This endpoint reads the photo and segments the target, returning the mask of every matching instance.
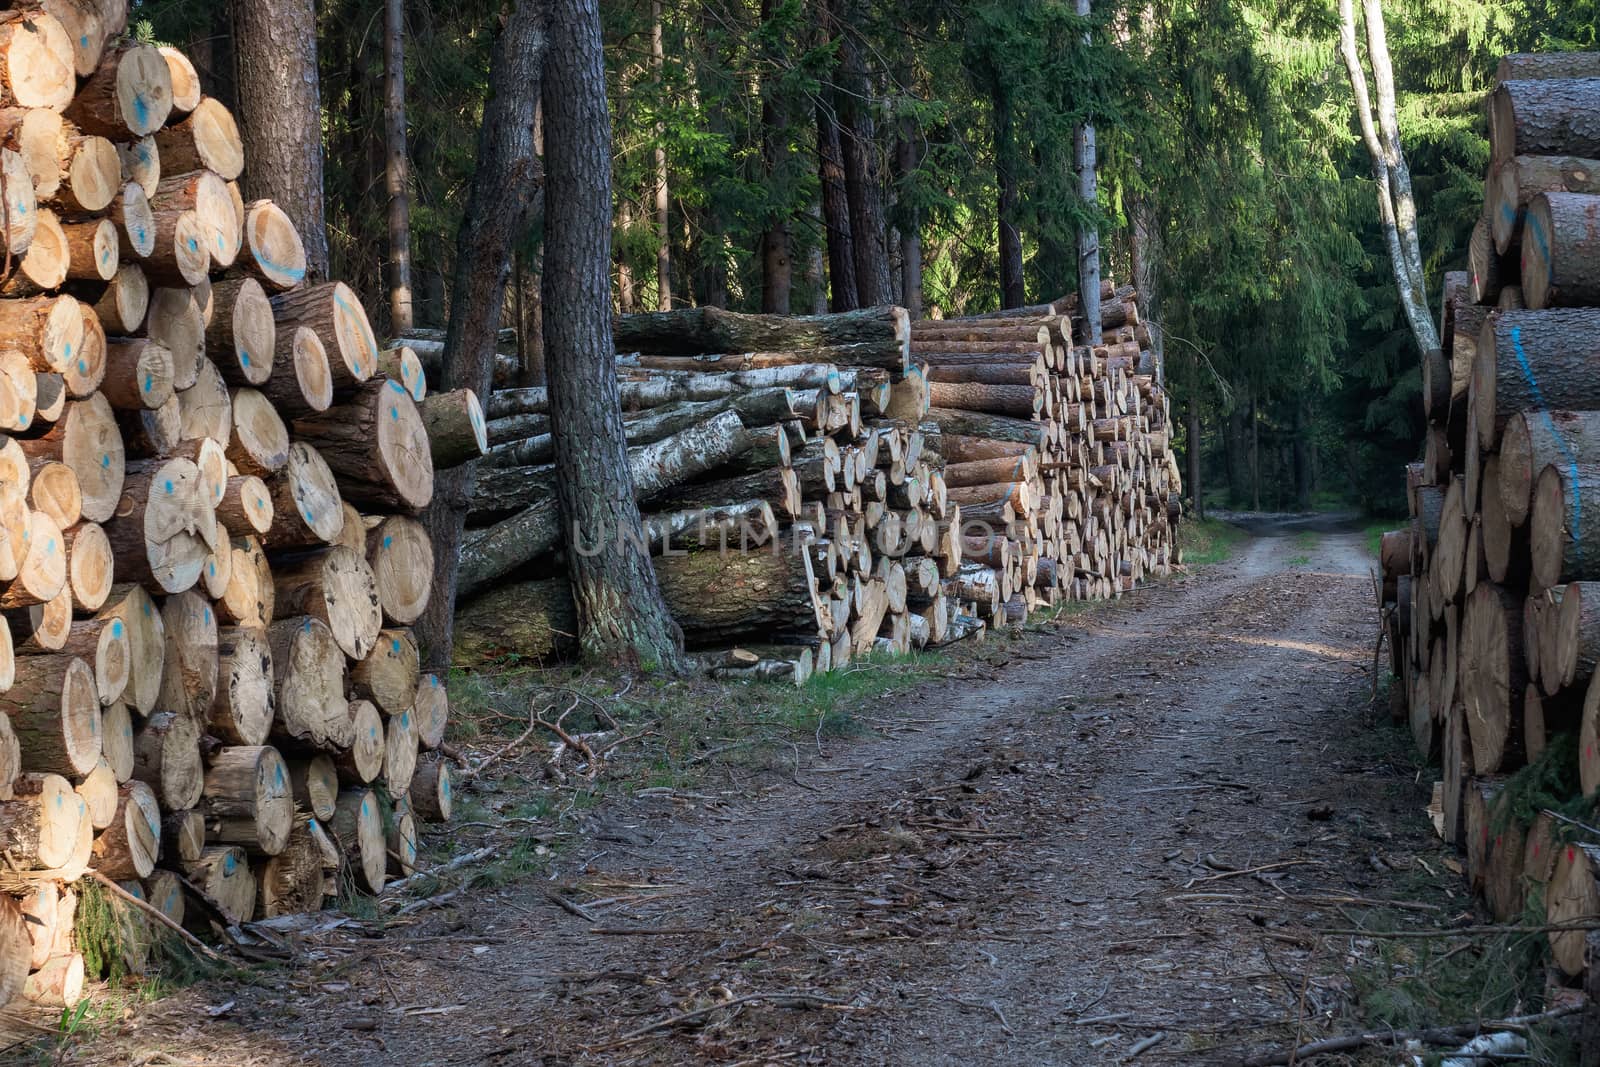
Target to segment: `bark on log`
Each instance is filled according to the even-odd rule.
[[[766,351],[860,343],[894,341],[902,344],[902,362],[910,336],[909,318],[902,308],[880,307],[830,315],[806,317],[742,315],[711,307],[617,316],[613,324],[614,340],[618,350],[648,352],[665,355]]]
[[[381,627],[381,615],[374,573],[361,553],[343,545],[335,545],[327,549],[292,558],[280,559],[273,569],[276,619],[310,615],[326,624],[343,652],[353,660],[362,660],[373,650]]]
[[[294,809],[286,765],[276,749],[269,746],[234,746],[220,749],[214,756],[205,776],[203,793],[199,806],[207,821],[208,839],[242,846],[251,852],[270,856],[281,852],[286,845],[294,820]]]
[[[1503,255],[1521,249],[1526,211],[1530,202],[1541,193],[1560,192],[1600,194],[1600,160],[1563,156],[1518,156],[1492,168],[1487,190],[1487,209],[1496,248]]]
[[[164,711],[152,715],[135,733],[135,765],[133,777],[152,787],[164,810],[184,810],[194,806],[200,797],[203,783],[203,767],[200,750],[200,734],[198,724],[190,716]]]
[[[333,399],[333,384],[331,367],[325,346],[315,331],[305,327],[280,327],[275,329],[275,344],[272,375],[262,386],[262,392],[270,398],[283,415],[291,417],[316,414],[327,410]]]
[[[1522,600],[1510,591],[1482,582],[1467,601],[1463,615],[1460,657],[1460,687],[1472,752],[1472,766],[1478,775],[1516,768],[1522,760],[1521,704],[1528,680],[1524,655]]]
[[[230,745],[260,746],[268,739],[274,714],[274,677],[271,646],[266,629],[257,625],[220,628],[217,638],[218,681],[214,697],[205,711],[205,721],[210,734]]]
[[[1590,306],[1600,300],[1600,227],[1600,196],[1565,192],[1546,192],[1535,196],[1528,206],[1521,250],[1521,286],[1526,306],[1534,311],[1556,306]]]
[[[66,778],[53,774],[43,774],[19,779],[16,798],[0,804],[0,847],[25,869],[59,869],[69,864],[78,845],[81,823],[87,824],[87,809]]]
[[[840,367],[876,367],[896,371],[903,369],[906,357],[906,345],[895,337],[886,337],[882,340],[775,351],[753,351],[722,354],[662,355],[638,353],[625,356],[626,365],[656,370],[695,372],[707,371],[736,372],[802,364],[830,364]]]
[[[259,386],[271,377],[274,365],[277,331],[272,306],[259,282],[251,277],[222,279],[212,286],[212,301],[215,311],[206,328],[206,351],[227,381],[233,386]]]
[[[646,500],[709,470],[739,454],[749,439],[736,413],[728,412],[657,443],[628,451],[633,483],[640,500]],[[536,505],[493,527],[463,546],[459,594],[464,596],[556,546],[561,536],[556,508]],[[615,536],[615,532],[584,532],[585,538]]]
[[[153,133],[163,126],[172,108],[172,84],[170,71],[165,60],[154,46],[125,39],[117,45],[107,48],[95,70],[77,91],[63,113],[83,131],[121,141],[135,140]]]
[[[352,665],[350,675],[351,690],[356,696],[372,702],[386,714],[398,714],[413,706],[420,677],[420,659],[417,647],[408,630],[393,629],[381,631],[373,649],[368,656]]]
[[[405,388],[391,379],[379,379],[362,386],[348,404],[335,406],[323,413],[296,419],[292,428],[295,436],[318,448],[335,474],[341,496],[361,505],[388,510],[418,511],[432,500],[434,470],[427,427]]]
[[[223,181],[232,181],[241,175],[245,163],[242,143],[234,117],[222,103],[214,98],[207,97],[200,100],[187,117],[153,133],[164,169],[176,174],[199,170],[214,171]]]
[[[1530,517],[1531,586],[1535,592],[1566,582],[1600,578],[1600,467],[1567,463],[1547,466],[1540,474],[1535,484]]]
[[[722,644],[755,633],[819,633],[824,625],[809,554],[759,550],[751,552],[702,552],[660,557],[655,565],[658,579],[675,621],[683,628],[686,641],[704,646]]]
[[[101,387],[102,394],[114,409],[131,411],[156,410],[173,398],[175,369],[171,352],[159,343],[145,339],[111,341],[107,346],[106,374]]]
[[[1544,52],[1540,53],[1518,53],[1505,56],[1499,62],[1494,79],[1496,83],[1516,80],[1565,79],[1600,76],[1600,52]]]
[[[340,793],[331,827],[347,855],[360,885],[369,892],[380,893],[385,882],[387,865],[386,840],[382,819],[374,794],[369,789],[351,789]]]
[[[367,316],[358,296],[343,282],[331,282],[283,293],[271,299],[279,332],[293,333],[297,328],[307,328],[316,333],[327,349],[329,368],[334,389],[351,391],[365,382],[377,371],[379,350]]]
[[[163,462],[154,460],[137,463],[124,481],[122,495],[104,528],[126,577],[168,593],[180,593],[193,587],[215,545],[216,525],[210,501],[197,466],[185,458]]]
[[[383,773],[386,735],[384,721],[376,706],[368,700],[355,700],[350,703],[354,739],[352,745],[334,756],[340,782],[352,785],[365,785],[375,780]]]
[[[311,547],[334,543],[343,527],[342,499],[333,472],[322,455],[308,443],[296,441],[289,448],[288,459],[283,468],[268,480],[273,514],[272,528],[262,539],[264,547],[274,550]]]
[[[1516,80],[1500,83],[1490,99],[1490,136],[1494,161],[1502,162],[1519,155],[1560,155],[1600,158],[1600,113],[1594,105],[1600,97],[1600,77],[1564,80]]]
[[[243,241],[239,265],[273,292],[283,292],[299,286],[307,278],[307,254],[300,235],[286,213],[270,200],[256,200],[246,207]]]
[[[430,396],[420,404],[420,415],[431,449],[432,463],[435,469],[445,469],[484,456],[489,450],[486,424],[478,398],[471,389],[463,389]]]
[[[345,659],[327,625],[308,617],[274,622],[269,630],[274,677],[276,715],[272,725],[272,736],[294,744],[324,747],[344,732],[349,722],[345,699]]]
[[[1542,311],[1503,311],[1487,317],[1480,337],[1473,382],[1475,413],[1480,445],[1486,452],[1496,447],[1506,420],[1519,411],[1534,409],[1583,411],[1600,409],[1600,377],[1592,372],[1600,362],[1600,309],[1559,309]]]
[[[92,665],[77,657],[62,655],[23,656],[16,662],[13,688],[0,696],[0,708],[9,718],[18,743],[23,764],[27,769],[67,775],[82,775],[91,771],[101,756],[100,707]]]
[[[245,851],[237,846],[208,845],[196,860],[183,864],[184,873],[221,911],[226,919],[234,923],[247,921],[254,915],[256,903],[256,881]]]
[[[96,838],[93,849],[93,866],[98,873],[113,879],[141,879],[151,875],[160,854],[161,810],[156,797],[148,785],[136,780],[124,784],[117,790],[117,809],[108,829]]]
[[[1048,445],[1046,423],[1003,416],[935,407],[928,410],[927,417],[946,436],[954,435],[984,437],[989,439],[1029,445],[1042,450]]]

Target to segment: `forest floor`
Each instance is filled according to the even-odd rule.
[[[1117,602],[1061,615],[1018,636],[990,642],[909,667],[863,670],[830,706],[799,705],[770,685],[662,692],[661,707],[692,708],[733,740],[658,756],[687,742],[667,733],[617,749],[609,788],[545,768],[548,745],[506,758],[466,816],[429,839],[435,857],[488,841],[502,848],[488,871],[426,887],[435,903],[399,918],[392,907],[295,936],[293,959],[215,976],[154,1002],[110,1001],[70,1030],[12,1049],[34,1061],[95,1064],[1229,1064],[1262,1049],[1385,1023],[1453,1023],[1508,1009],[1525,996],[1503,954],[1516,946],[1467,942],[1436,953],[1431,942],[1350,934],[1471,922],[1472,904],[1425,814],[1433,775],[1413,762],[1408,737],[1373,698],[1372,562],[1356,529],[1250,522],[1230,558]],[[494,752],[526,722],[525,705],[501,707],[502,733],[477,739],[473,751]],[[788,721],[788,733],[738,733],[740,723]],[[632,745],[658,753],[624,772]]]

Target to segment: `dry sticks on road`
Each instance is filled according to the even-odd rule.
[[[308,283],[300,235],[271,201],[244,202],[237,181],[247,161],[226,107],[188,91],[194,75],[183,56],[124,37],[125,2],[30,3],[6,14],[0,74],[11,107],[0,112],[0,241],[12,272],[0,285],[0,808],[0,1004],[20,992],[47,1005],[74,1005],[86,974],[74,931],[78,900],[97,881],[151,909],[122,917],[125,966],[142,969],[158,925],[195,929],[317,907],[345,885],[372,892],[414,864],[416,819],[449,816],[449,771],[423,753],[441,742],[447,705],[439,679],[421,675],[409,630],[432,586],[429,538],[413,515],[431,499],[435,454],[456,462],[482,452],[482,418],[470,393],[428,398],[415,357],[379,350],[357,294],[338,282]]]
[[[688,642],[715,675],[805,679],[875,650],[900,654],[1020,623],[1042,605],[1118,594],[1173,564],[1179,483],[1170,443],[1170,416],[1134,291],[1106,285],[1102,313],[1106,342],[1091,348],[1074,300],[971,319],[910,321],[902,308],[878,308],[817,317],[754,316],[703,308],[617,318],[618,373],[634,480],[663,593]],[[457,618],[458,646],[471,655],[517,654],[550,660],[571,652],[576,624],[556,550],[563,542],[554,504],[553,450],[544,389],[507,389],[487,401],[489,454],[479,475],[461,573],[462,594],[482,593]],[[621,532],[582,531],[580,552]]]
[[[1593,368],[1600,340],[1600,243],[1593,238],[1600,213],[1600,142],[1585,138],[1583,124],[1559,122],[1596,88],[1593,79],[1571,79],[1566,67],[1510,56],[1488,104],[1493,152],[1484,212],[1471,239],[1471,272],[1445,276],[1441,350],[1424,361],[1424,404],[1429,420],[1425,457],[1406,468],[1411,525],[1382,537],[1383,599],[1396,677],[1396,709],[1408,718],[1419,751],[1442,760],[1439,812],[1445,838],[1466,854],[1466,876],[1500,922],[1520,918],[1528,901],[1541,901],[1550,925],[1567,926],[1600,919],[1600,847],[1569,823],[1538,812],[1520,769],[1537,763],[1545,793],[1554,782],[1570,782],[1573,802],[1600,786],[1600,464],[1600,388]],[[1600,944],[1581,930],[1563,929],[1549,936],[1560,981],[1577,983]]]

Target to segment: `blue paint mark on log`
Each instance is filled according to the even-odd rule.
[[[1578,465],[1577,458],[1563,438],[1557,431],[1547,403],[1543,397],[1522,342],[1521,327],[1511,327],[1510,336],[1519,367],[1533,397],[1542,424],[1567,462],[1567,476],[1570,480],[1572,499],[1571,530],[1581,558],[1583,546],[1577,535],[1579,529],[1582,509],[1581,493],[1578,487]],[[1535,219],[1530,215],[1529,220],[1536,223]]]

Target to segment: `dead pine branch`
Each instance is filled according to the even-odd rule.
[[[1245,1058],[1242,1067],[1274,1067],[1302,1062],[1315,1057],[1360,1049],[1371,1046],[1395,1046],[1412,1040],[1431,1045],[1453,1045],[1485,1033],[1525,1030],[1530,1027],[1564,1018],[1582,1010],[1580,1005],[1570,1005],[1547,1012],[1514,1017],[1502,1020],[1409,1030],[1387,1030],[1371,1031],[1307,1043],[1292,1049],[1272,1051]]]

